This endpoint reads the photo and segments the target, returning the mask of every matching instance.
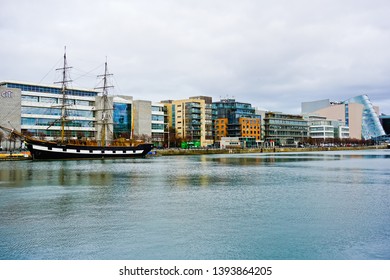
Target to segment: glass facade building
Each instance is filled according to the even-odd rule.
[[[113,121],[114,139],[122,137],[126,138],[130,138],[130,133],[132,129],[132,108],[131,104],[113,102]]]
[[[385,135],[386,134],[380,122],[378,114],[375,110],[375,108],[369,99],[367,95],[360,95],[341,102],[330,102],[328,99],[302,103],[302,113],[311,113],[326,117],[330,119],[343,121],[350,130],[350,137],[353,138],[367,140]]]
[[[60,108],[63,101],[62,97],[61,88],[57,86],[42,85],[16,82],[2,82],[0,86],[13,89],[19,89],[21,93],[21,131],[26,134],[50,140],[60,136],[61,124],[59,118],[62,113]],[[93,109],[95,105],[95,98],[99,93],[93,90],[75,89],[69,89],[66,93],[67,99],[65,113],[68,119],[65,129],[67,137],[77,138],[86,137],[95,137],[96,132],[95,127],[95,117]]]
[[[298,115],[285,114],[276,112],[266,112],[264,121],[265,133],[265,141],[279,145],[285,145],[289,146],[296,145],[296,143],[303,141],[303,139],[308,137],[308,121],[303,118],[302,116]]]
[[[164,105],[160,103],[153,103],[151,106],[151,133],[153,144],[157,147],[162,147],[164,144],[164,137],[166,124],[164,122],[165,120]]]
[[[381,123],[384,130],[387,135],[390,135],[390,116],[388,115],[382,115],[378,118],[380,118]]]
[[[362,128],[362,138],[366,140],[377,137],[382,136],[386,134],[381,124],[378,116],[374,109],[372,104],[367,95],[361,95],[352,98],[345,101],[346,104],[353,103],[357,103],[363,105]]]
[[[63,109],[63,95],[59,86],[34,84],[24,82],[2,81],[0,85],[0,124],[6,126],[14,128],[26,135],[55,142],[61,137],[61,117],[64,111],[66,118],[65,127],[65,137],[74,140],[83,140],[101,141],[102,129],[101,125],[103,106],[107,107],[106,114],[108,121],[106,141],[122,138],[130,139],[138,136],[147,141],[153,141],[158,147],[163,145],[166,126],[165,119],[164,104],[157,103],[153,104],[149,101],[133,100],[132,96],[122,95],[108,96],[108,103],[104,103],[102,95],[95,90],[73,88],[66,90],[65,109]]]
[[[216,140],[220,140],[223,137],[253,137],[258,140],[260,140],[260,124],[261,116],[256,114],[255,109],[250,103],[246,103],[238,102],[234,99],[222,99],[217,102],[213,102],[213,106],[215,122],[215,130],[216,134],[215,136]]]

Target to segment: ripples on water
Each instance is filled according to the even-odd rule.
[[[187,156],[165,157],[131,160],[117,160],[30,162],[0,162],[0,259],[390,259],[390,211],[389,166],[390,150],[372,151],[304,153]]]

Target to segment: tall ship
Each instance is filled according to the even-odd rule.
[[[66,124],[70,121],[67,115],[67,108],[69,104],[67,100],[68,83],[70,82],[67,78],[67,71],[70,67],[67,66],[66,50],[65,49],[63,67],[58,69],[62,71],[61,92],[62,97],[60,106],[61,112],[61,117],[57,120],[61,125],[60,138],[56,141],[40,140],[30,136],[25,135],[18,131],[0,125],[0,128],[22,139],[25,145],[30,152],[33,160],[48,160],[71,159],[92,159],[115,158],[129,158],[144,157],[153,149],[153,144],[147,143],[137,143],[129,140],[127,141],[119,140],[109,141],[109,135],[114,133],[110,129],[110,122],[113,120],[110,117],[112,108],[109,103],[108,90],[107,77],[109,76],[107,68],[107,62],[105,62],[105,67],[104,74],[98,77],[102,77],[103,85],[97,89],[101,89],[101,94],[100,98],[101,106],[95,111],[98,118],[96,124],[99,133],[100,141],[84,141],[84,144],[79,141],[73,141],[66,136]]]

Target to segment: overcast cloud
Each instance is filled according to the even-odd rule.
[[[66,44],[69,65],[74,67],[71,73],[74,86],[89,88],[97,85],[96,75],[101,74],[106,56],[109,64],[109,69],[114,75],[115,94],[131,95],[136,99],[159,101],[167,99],[182,99],[197,95],[212,96],[214,100],[229,97],[242,102],[249,102],[256,107],[289,113],[299,113],[301,102],[328,98],[332,100],[344,100],[360,94],[367,94],[375,105],[379,105],[382,112],[390,115],[390,1],[386,0],[268,0],[113,0],[109,1],[95,0],[60,1],[44,0],[0,0],[0,80],[12,80],[51,84],[59,78],[54,69],[60,67],[63,49]]]

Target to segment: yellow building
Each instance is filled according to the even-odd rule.
[[[211,104],[206,104],[207,100],[200,97],[192,97],[192,98],[181,100],[174,100],[162,101],[166,107],[166,111],[168,116],[168,122],[169,126],[174,128],[175,130],[176,137],[183,139],[181,140],[187,142],[204,147],[213,144],[212,133],[212,128],[211,111],[209,107],[211,108]]]

